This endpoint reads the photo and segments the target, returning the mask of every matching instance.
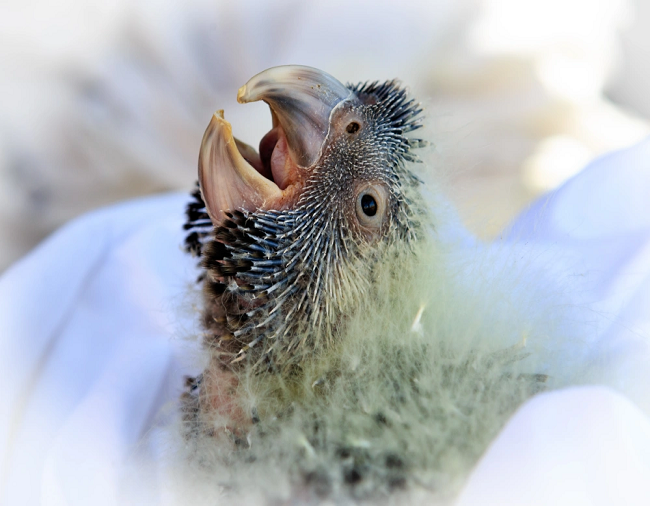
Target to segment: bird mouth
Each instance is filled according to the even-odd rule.
[[[231,124],[224,119],[221,109],[214,114],[204,136],[199,159],[199,178],[202,193],[211,218],[214,224],[221,222],[226,212],[236,210],[281,209],[287,206],[301,181],[301,172],[288,153],[286,138],[281,127],[277,125],[261,139],[259,151],[233,137]]]
[[[351,96],[351,91],[331,76],[319,70],[300,66],[284,66],[269,69],[255,76],[238,91],[237,102],[244,103],[263,100],[270,106],[273,122],[272,129],[261,139],[258,150],[234,138],[231,125],[226,121],[222,109],[213,115],[204,135],[199,155],[199,179],[202,195],[213,224],[221,224],[229,211],[283,210],[295,205],[307,178],[320,157],[329,131],[330,117],[334,108]]]

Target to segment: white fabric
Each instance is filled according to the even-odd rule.
[[[184,195],[170,195],[127,203],[91,213],[65,226],[0,278],[0,373],[3,385],[0,400],[0,500],[9,505],[115,504],[136,480],[127,464],[135,453],[165,451],[140,445],[160,408],[180,394],[183,375],[197,367],[185,336],[192,334],[195,320],[188,292],[198,274],[194,260],[181,251]],[[590,278],[591,293],[585,295],[599,314],[609,315],[610,325],[599,333],[593,358],[604,361],[612,377],[634,403],[609,388],[583,387],[539,395],[520,408],[477,465],[459,499],[459,504],[650,504],[650,223],[650,140],[635,147],[598,160],[556,192],[539,201],[512,226],[509,240],[542,250],[557,249],[572,252],[579,275]],[[131,498],[134,504],[158,499],[154,495]]]
[[[480,462],[464,489],[457,505],[513,506],[558,505],[584,506],[591,505],[648,505],[650,501],[650,420],[626,399],[603,387],[581,387],[540,395],[532,399],[515,414]]]
[[[187,332],[192,324],[177,319],[190,283],[197,275],[193,260],[181,251],[183,211],[186,195],[174,195],[138,201],[102,210],[80,218],[58,232],[10,270],[0,279],[0,318],[3,335],[0,350],[3,392],[0,415],[0,453],[2,459],[2,496],[7,505],[54,504],[116,504],[121,466],[147,429],[154,414],[167,399],[177,398],[183,372],[175,358],[185,352],[182,332]]]

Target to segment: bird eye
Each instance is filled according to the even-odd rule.
[[[359,131],[360,127],[359,123],[354,121],[347,125],[346,130],[349,134],[353,134]]]
[[[377,204],[374,198],[369,194],[364,194],[361,199],[361,205],[363,213],[367,216],[371,217],[375,215],[377,211]]]
[[[367,229],[379,229],[383,221],[386,208],[387,198],[387,193],[384,187],[378,184],[365,187],[358,193],[356,205],[356,214],[359,221],[362,226]]]

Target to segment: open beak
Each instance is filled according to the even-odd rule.
[[[199,179],[202,195],[213,224],[220,224],[227,211],[288,208],[296,201],[307,173],[318,161],[329,131],[331,113],[337,106],[351,97],[351,91],[327,73],[308,67],[291,65],[271,68],[255,76],[238,91],[237,99],[241,103],[263,100],[271,107],[273,127],[260,142],[259,151],[233,138],[231,125],[224,119],[222,110],[214,114],[204,134],[199,155]]]

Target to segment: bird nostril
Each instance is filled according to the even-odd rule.
[[[353,134],[360,130],[360,126],[358,122],[352,122],[347,125],[346,130],[349,134]]]

